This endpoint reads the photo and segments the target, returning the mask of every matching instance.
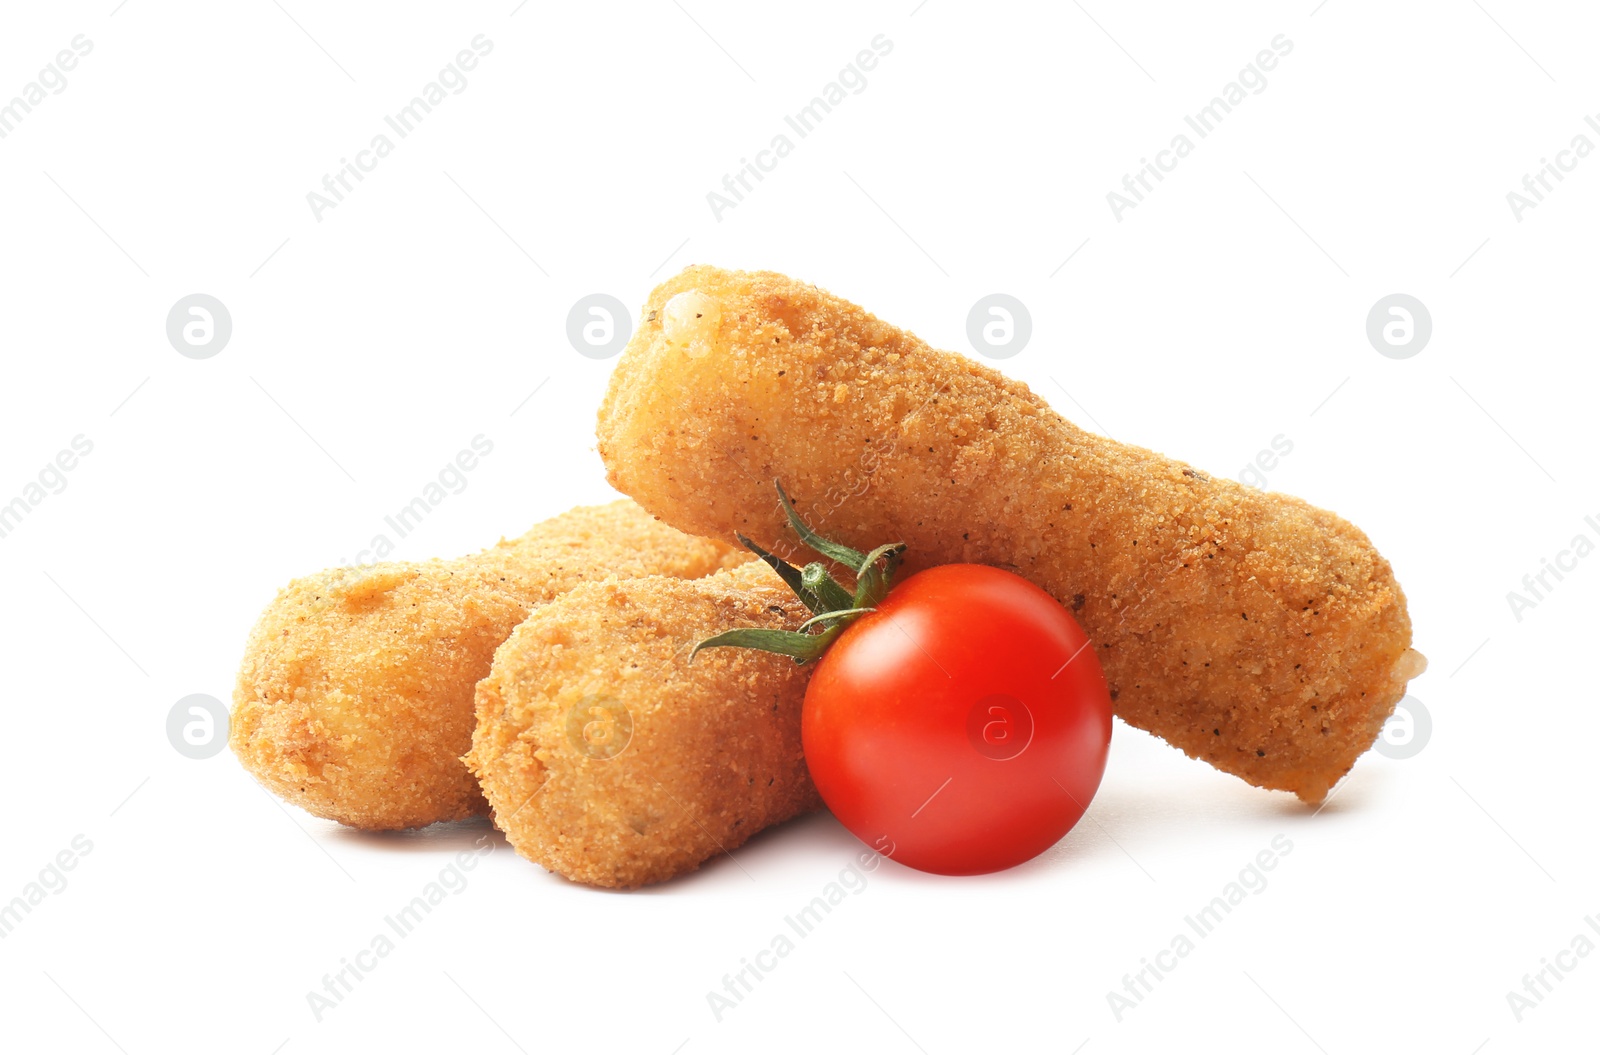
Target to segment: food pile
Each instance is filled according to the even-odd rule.
[[[252,631],[236,690],[229,742],[245,767],[272,792],[314,814],[367,830],[410,828],[489,813],[519,853],[572,880],[628,889],[688,872],[767,827],[825,804],[868,846],[915,868],[961,875],[1012,866],[1054,844],[1085,812],[1105,766],[1111,713],[1252,784],[1319,802],[1372,743],[1423,661],[1391,568],[1356,527],[1299,499],[1255,490],[1075,427],[1024,386],[959,355],[939,351],[833,295],[780,275],[691,267],[653,291],[600,409],[598,443],[611,483],[633,500],[571,511],[469,558],[337,569],[292,582]]]

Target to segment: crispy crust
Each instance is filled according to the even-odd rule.
[[[408,828],[484,814],[487,804],[459,757],[471,744],[473,686],[490,668],[494,651],[530,610],[582,582],[611,575],[634,576],[655,573],[695,577],[744,561],[744,554],[722,543],[684,536],[625,500],[604,506],[579,508],[540,524],[519,538],[464,558],[334,569],[291,582],[267,608],[249,637],[235,692],[229,743],[245,768],[272,792],[316,815],[369,831]]]
[[[694,581],[654,577],[582,585],[533,613],[497,652],[491,673],[477,686],[477,725],[467,762],[478,777],[500,827],[520,854],[573,881],[605,887],[631,888],[672,878],[740,845],[757,831],[820,805],[801,755],[800,722],[807,671],[787,658],[740,649],[711,649],[688,661],[693,644],[732,625],[796,626],[808,614],[766,566],[756,563]],[[585,716],[632,723],[625,747],[613,757],[597,757],[581,731]]]
[[[1029,389],[961,356],[937,350],[841,299],[781,275],[692,267],[657,288],[615,372],[599,417],[599,447],[613,484],[669,523],[698,534],[729,539],[736,530],[781,551],[795,548],[770,489],[778,477],[823,533],[860,547],[904,540],[913,566],[966,560],[1010,568],[1037,583],[1074,612],[1096,643],[1119,717],[1252,784],[1319,801],[1370,745],[1423,660],[1413,649],[1404,597],[1387,563],[1351,523],[1290,496],[1255,491],[1146,450],[1087,433],[1065,420]],[[662,332],[666,302],[687,290],[711,297],[715,332],[687,352]]]

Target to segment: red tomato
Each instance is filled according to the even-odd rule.
[[[806,759],[822,798],[847,829],[888,857],[922,871],[965,876],[995,871],[1025,862],[1056,843],[1083,815],[1103,776],[1111,734],[1111,706],[1103,672],[1084,632],[1067,610],[1040,588],[1009,572],[987,566],[962,564],[932,567],[899,583],[876,609],[854,620],[819,660],[805,697],[801,732]]]

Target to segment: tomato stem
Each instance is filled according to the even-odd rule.
[[[808,619],[797,628],[798,631],[804,631],[814,625],[831,621],[835,623],[839,623],[875,609],[850,607],[850,608],[817,614]]]
[[[855,574],[856,584],[853,595],[837,582],[824,564],[815,561],[799,568],[763,548],[740,533],[736,539],[771,567],[813,614],[794,631],[752,627],[731,629],[699,642],[689,656],[691,661],[701,649],[720,647],[752,648],[789,656],[802,665],[820,657],[843,629],[864,613],[872,610],[887,597],[907,548],[904,543],[885,544],[865,553],[820,536],[801,518],[779,482],[774,482],[788,522],[803,544],[825,558],[847,566]]]

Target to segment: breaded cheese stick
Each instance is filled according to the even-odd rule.
[[[367,830],[403,829],[484,814],[487,805],[460,757],[471,744],[474,685],[489,671],[494,651],[531,609],[586,581],[605,577],[656,574],[695,577],[745,561],[747,555],[722,543],[682,535],[625,499],[605,506],[580,507],[538,525],[522,536],[460,559],[333,569],[291,582],[266,609],[249,637],[234,696],[229,743],[245,768],[273,793],[315,815]]]
[[[1008,567],[1039,585],[1073,611],[1095,643],[1119,717],[1252,784],[1319,801],[1370,745],[1424,661],[1413,649],[1404,597],[1387,563],[1354,525],[1293,497],[1251,490],[1158,454],[1082,431],[1022,385],[962,356],[942,351],[818,288],[775,274],[692,267],[656,288],[611,381],[599,418],[599,446],[612,483],[670,524],[709,537],[731,538],[736,530],[781,553],[795,546],[771,491],[775,477],[791,493],[803,517],[824,534],[860,548],[904,540],[910,566],[963,561]]]
[[[717,649],[690,658],[694,644],[730,626],[756,625],[793,629],[809,614],[765,564],[755,562],[693,581],[656,577],[585,584],[533,612],[497,652],[490,675],[477,685],[477,727],[467,762],[480,781],[497,825],[520,854],[571,880],[602,887],[631,888],[672,878],[737,847],[759,830],[821,806],[801,754],[801,709],[809,670],[786,657],[740,649]]]

